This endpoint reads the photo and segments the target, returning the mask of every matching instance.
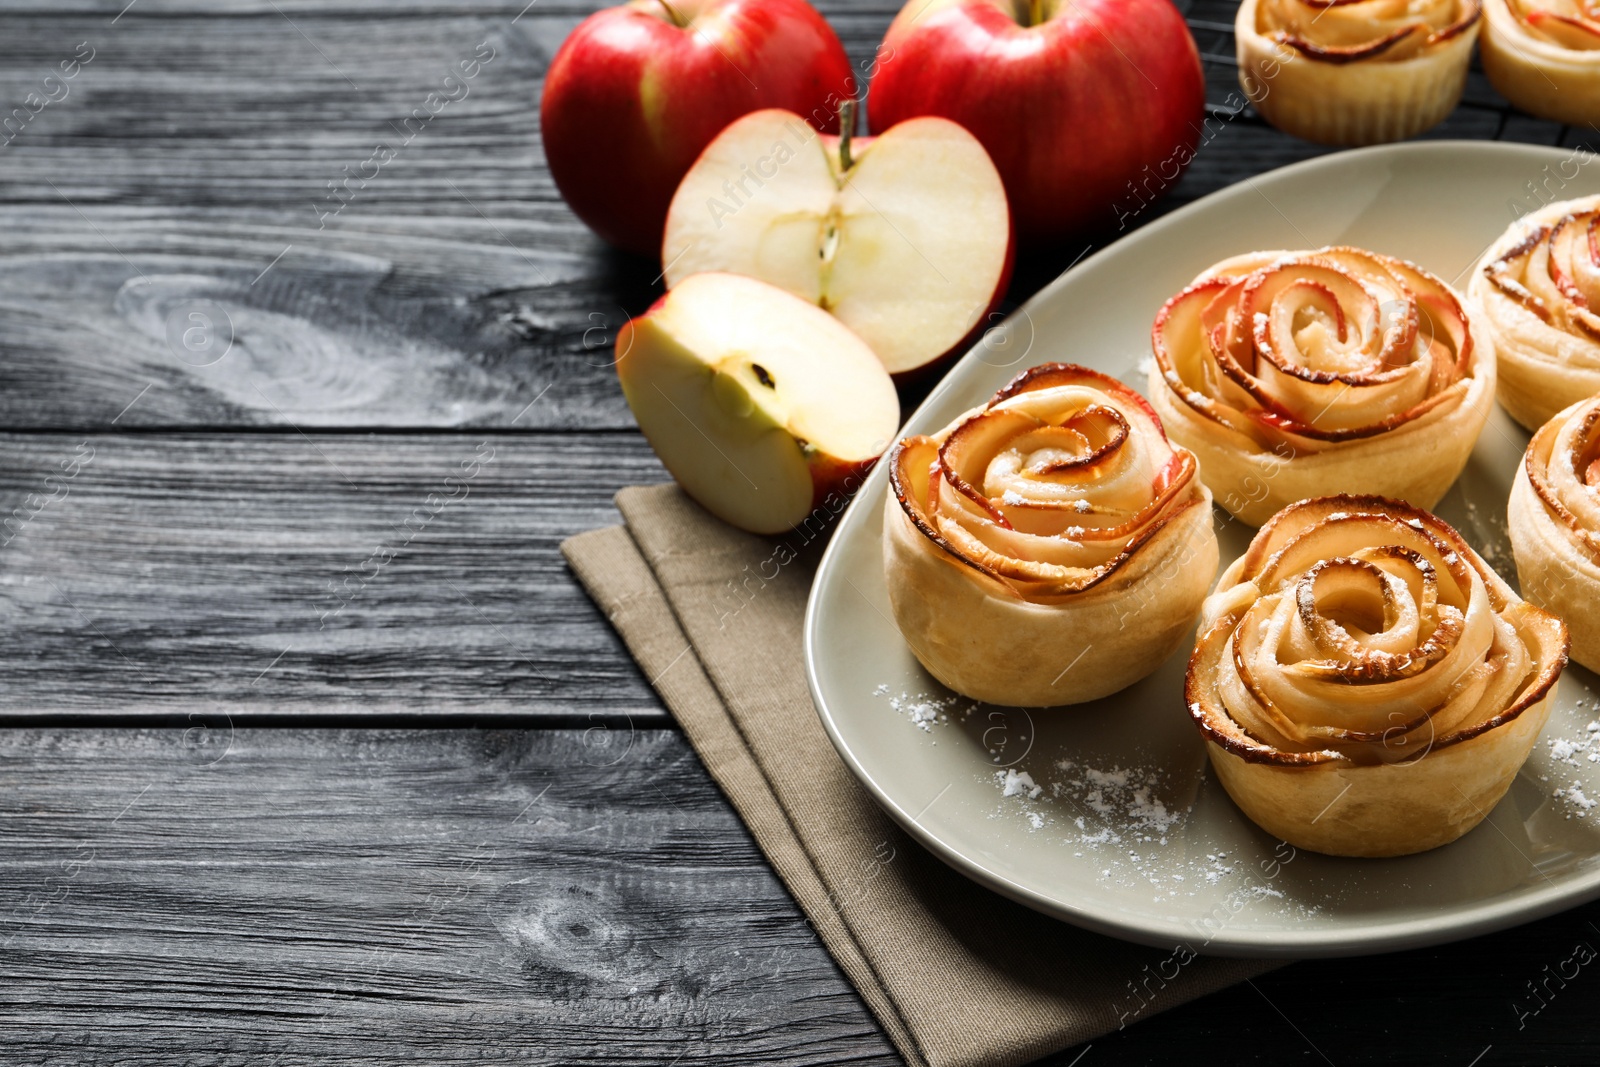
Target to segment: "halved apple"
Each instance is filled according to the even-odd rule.
[[[871,349],[835,317],[779,288],[747,276],[712,271],[685,278],[617,335],[617,365],[623,392],[644,434],[673,477],[700,505],[735,526],[762,535],[787,531],[821,508],[834,515],[896,434],[899,421],[899,401],[892,382]]]
[[[662,254],[668,288],[697,272],[730,271],[763,279],[833,313],[868,343],[891,374],[904,375],[939,360],[969,337],[1003,296],[1013,260],[1012,226],[1003,184],[985,149],[970,133],[949,120],[931,117],[910,119],[873,138],[819,136],[797,115],[777,108],[750,113],[729,125],[704,151],[682,181],[669,208]]]

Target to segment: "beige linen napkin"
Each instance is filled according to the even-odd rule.
[[[670,485],[624,489],[616,499],[627,524],[574,536],[561,546],[571,567],[618,631],[830,951],[909,1063],[931,1067],[1021,1064],[1272,968],[1266,962],[1199,958],[1124,943],[1047,918],[970,882],[912,841],[877,806],[836,755],[813,708],[802,664],[802,616],[823,537],[761,538],[730,529]]]

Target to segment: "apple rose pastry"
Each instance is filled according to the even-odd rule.
[[[1325,144],[1360,145],[1405,139],[1438,123],[1449,114],[1461,97],[1481,13],[1480,0],[1244,0],[1236,16],[1235,28],[1240,84],[1266,121],[1296,136]]]
[[[1490,412],[1494,386],[1494,351],[1471,326],[1461,299],[1446,283],[1409,263],[1354,248],[1327,248],[1311,252],[1255,252],[1213,266],[1162,308],[1153,327],[1152,400],[1173,439],[1197,454],[1205,482],[1226,510],[1256,526],[1291,502],[1337,492],[1376,492],[1431,508],[1459,475]]]
[[[1481,50],[1484,71],[1494,88],[1519,108],[1537,116],[1564,123],[1588,125],[1600,121],[1600,6],[1583,0],[1484,0],[1486,14]]]
[[[1555,616],[1518,598],[1451,527],[1426,511],[1376,496],[1338,496],[1306,501],[1283,510],[1258,532],[1249,549],[1226,570],[1205,606],[1186,681],[1186,698],[1219,780],[1240,808],[1262,828],[1298,847],[1335,855],[1394,856],[1430,849],[1467,833],[1500,800],[1526,758],[1546,719],[1567,654],[1567,627]]]
[[[1600,396],[1567,407],[1534,434],[1514,483],[1509,504],[1509,531],[1523,595],[1530,601],[1561,616],[1573,626],[1572,657],[1591,670],[1600,670]]]
[[[1108,695],[1147,675],[1179,646],[1192,624],[1216,570],[1218,551],[1207,488],[1199,481],[1195,456],[1169,442],[1154,411],[1140,395],[1108,376],[1071,364],[1047,364],[1025,371],[984,406],[968,412],[936,435],[903,438],[892,452],[884,538],[887,585],[898,624],[915,656],[945,686],[980,701],[1023,706],[1069,705]]]
[[[1494,345],[1499,376],[1499,401],[1520,424],[1533,431],[1560,411],[1600,390],[1600,316],[1591,308],[1600,307],[1600,202],[1599,196],[1551,204],[1517,221],[1488,249],[1473,275],[1467,292],[1481,309],[1481,324]]]

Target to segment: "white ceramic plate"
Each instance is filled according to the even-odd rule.
[[[1140,684],[1095,704],[1043,712],[975,705],[946,691],[917,665],[892,620],[883,577],[880,538],[887,471],[880,464],[842,520],[816,578],[805,625],[808,672],[818,712],[841,756],[886,810],[920,842],[973,879],[1049,915],[1127,940],[1217,954],[1292,957],[1368,953],[1452,940],[1524,922],[1600,896],[1600,808],[1587,809],[1584,797],[1600,798],[1600,717],[1595,676],[1573,665],[1562,678],[1557,706],[1531,758],[1507,796],[1480,827],[1448,847],[1397,860],[1352,860],[1296,852],[1258,829],[1236,809],[1208,771],[1202,744],[1180,697],[1187,646]],[[1512,219],[1550,200],[1600,193],[1600,160],[1586,153],[1494,143],[1434,141],[1328,155],[1245,181],[1173,213],[1097,254],[1056,280],[965,356],[908,422],[905,433],[932,433],[1034,363],[1068,360],[1109,372],[1142,391],[1151,320],[1162,303],[1213,261],[1251,250],[1351,244],[1411,259],[1464,289],[1469,269]],[[1528,437],[1497,407],[1462,478],[1438,508],[1506,578],[1515,578],[1505,527],[1507,492]],[[1224,564],[1245,547],[1250,529],[1219,521]]]

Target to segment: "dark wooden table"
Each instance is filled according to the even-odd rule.
[[[547,59],[594,1],[296,0],[4,0],[0,14],[0,256],[0,716],[0,1064],[897,1063],[897,1059],[613,635],[563,567],[559,539],[618,519],[609,499],[618,487],[665,477],[631,420],[609,365],[613,330],[654,298],[658,266],[607,250],[558,199],[540,153],[537,104]],[[1296,965],[1059,1056],[1058,1065],[1156,1062],[1494,1064],[1600,1062],[1591,1015],[1600,975],[1551,979],[1580,943],[1600,946],[1600,908],[1589,907],[1489,939],[1384,958]],[[1319,153],[1236,108],[1227,0],[1185,5],[1207,60],[1214,114],[1195,166],[1151,217],[1249,175]],[[1464,104],[1435,135],[1580,145],[1574,131],[1509,113],[1476,74]],[[855,59],[867,58],[893,13],[892,2],[822,4]],[[485,42],[494,58],[422,126],[402,124]],[[1018,302],[1078,255],[1076,246],[1022,263],[1011,298]],[[397,154],[350,194],[329,193],[383,144]]]

